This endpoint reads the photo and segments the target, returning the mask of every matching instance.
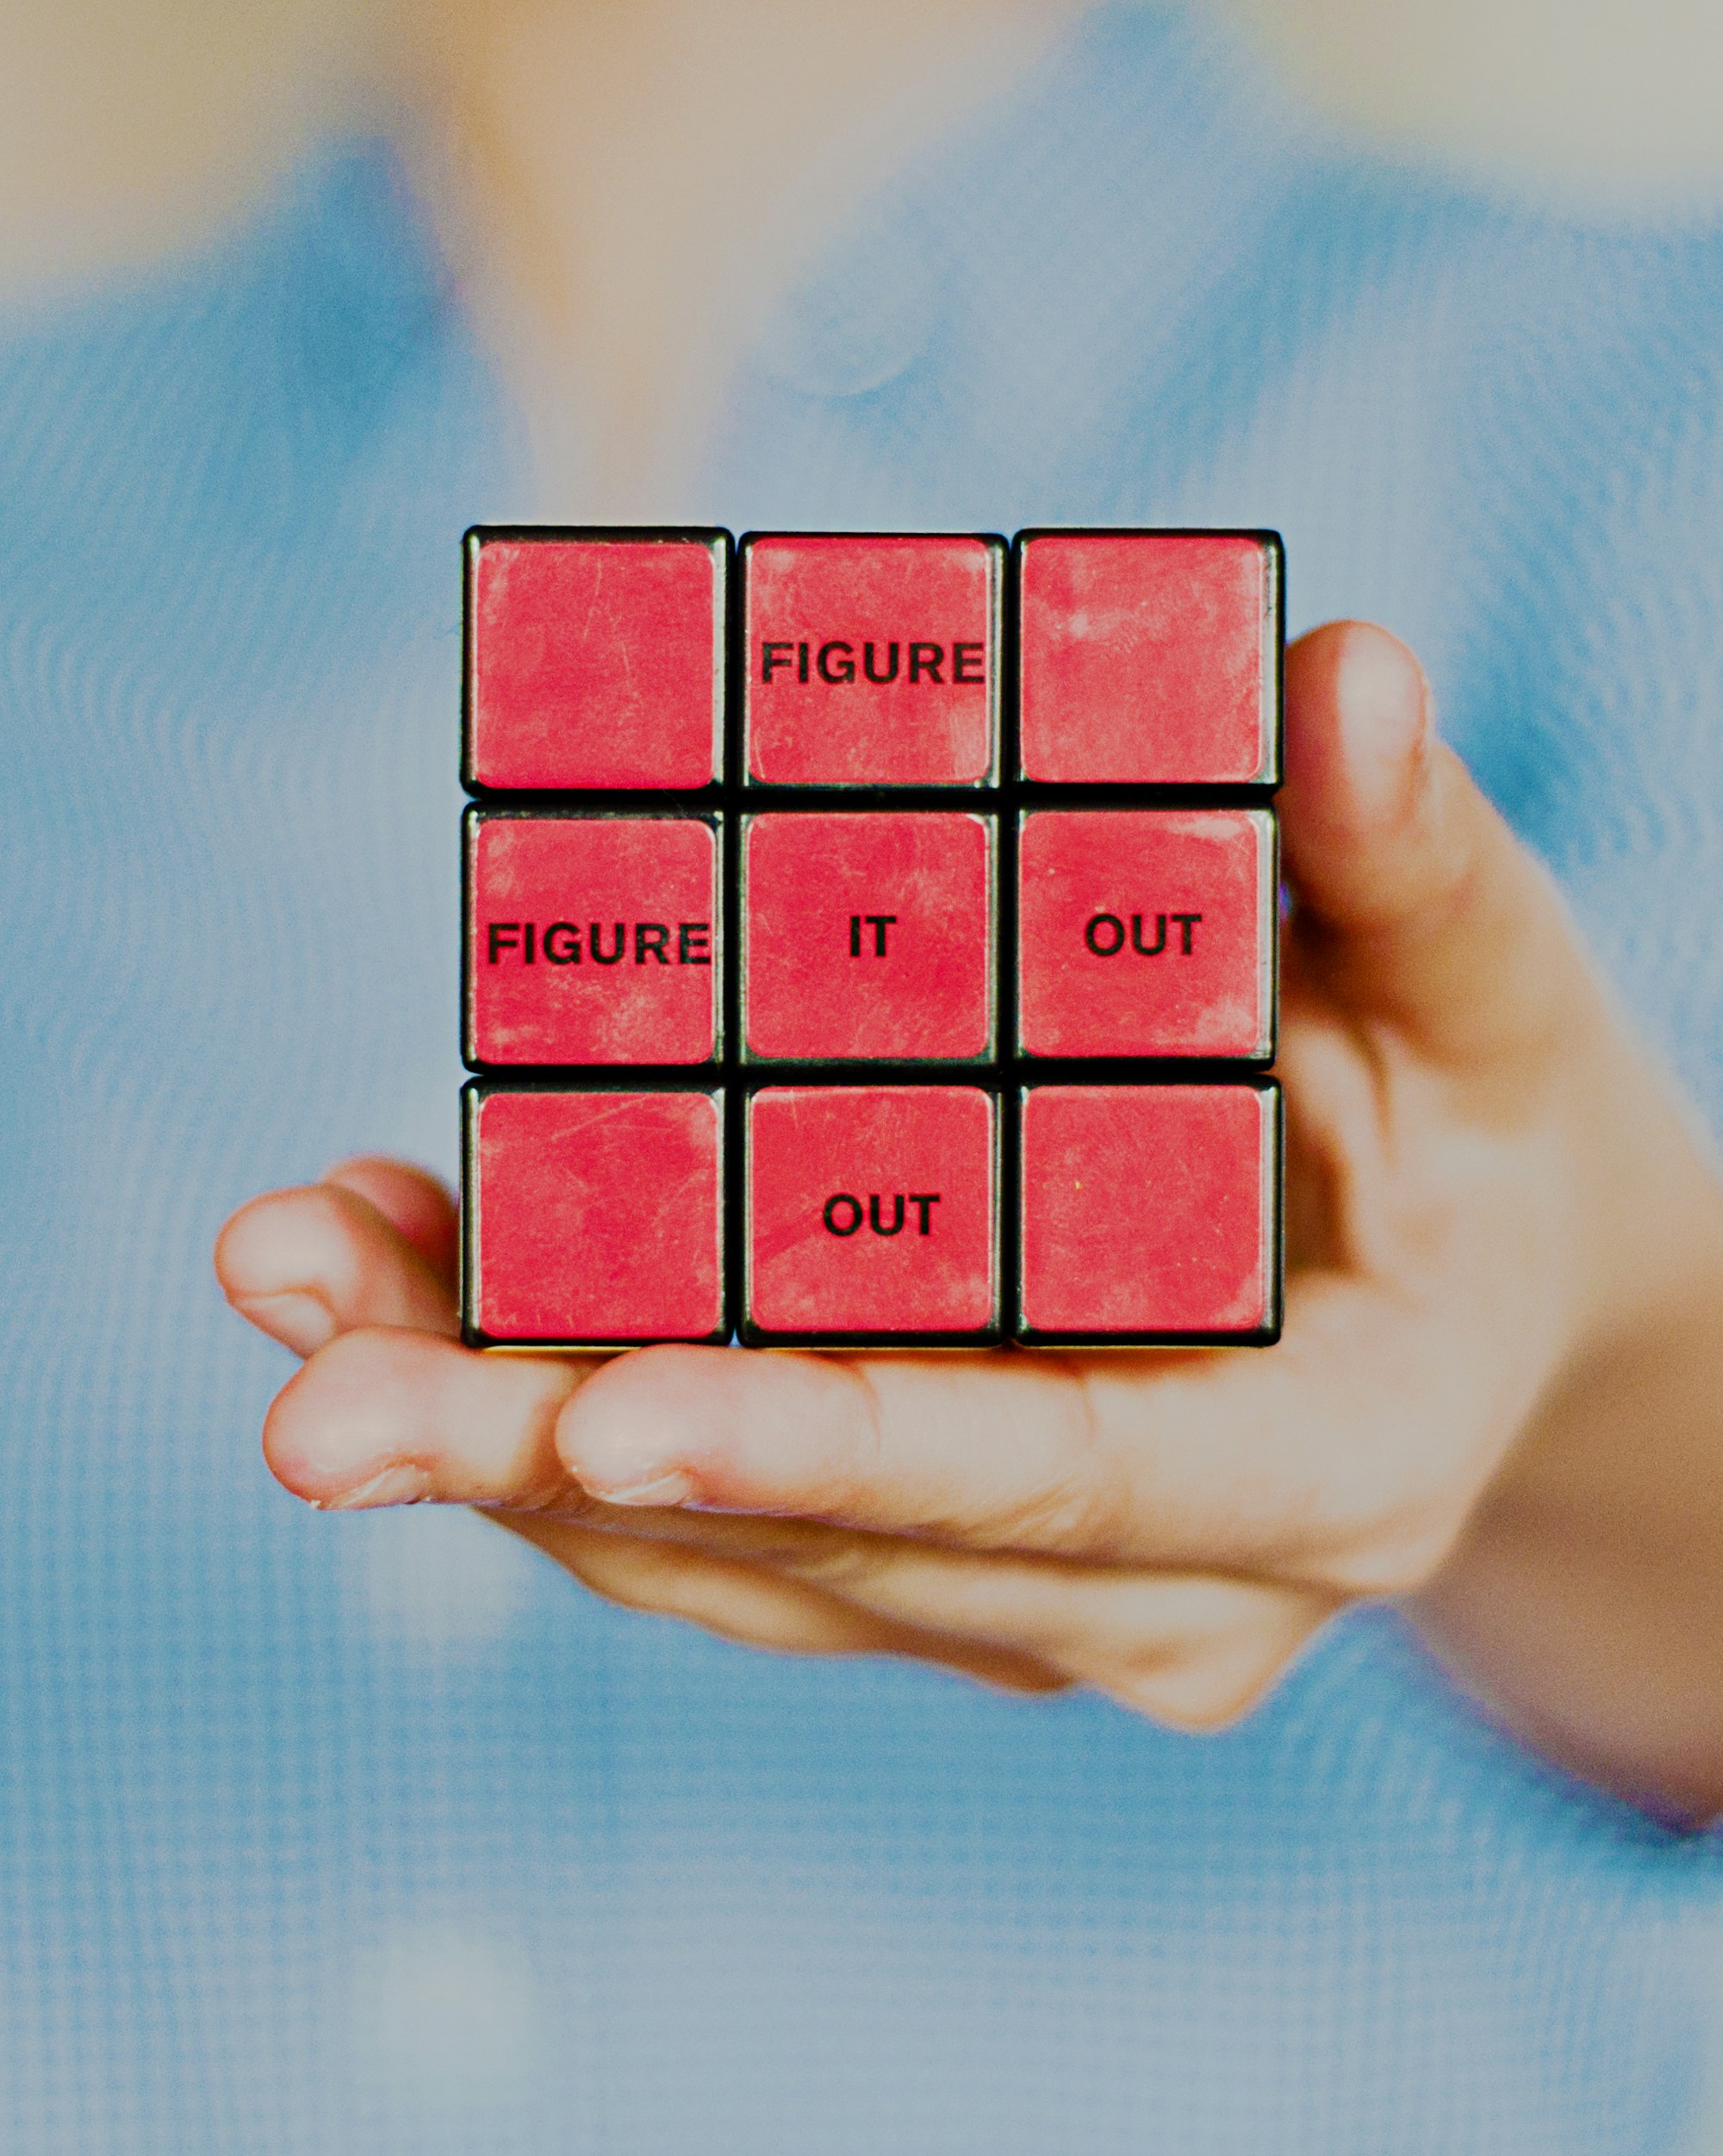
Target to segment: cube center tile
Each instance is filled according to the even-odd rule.
[[[747,818],[743,838],[743,1041],[750,1059],[976,1059],[989,1053],[993,1026],[992,906],[994,836],[992,820],[969,812],[768,814]]]

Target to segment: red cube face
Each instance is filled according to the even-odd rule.
[[[745,1329],[750,1337],[814,1335],[985,1336],[998,1324],[996,1102],[990,1094],[967,1087],[767,1089],[751,1097],[748,1112]]]
[[[722,1117],[718,1096],[703,1091],[607,1092],[542,1090],[470,1093],[463,1171],[468,1214],[468,1306],[477,1331],[489,1341],[613,1344],[656,1339],[720,1339],[725,1337],[722,1237]]]
[[[993,1028],[992,940],[993,831],[992,820],[963,811],[767,814],[746,820],[743,840],[743,1040],[750,1059],[976,1059],[989,1053]]]
[[[468,546],[468,781],[485,787],[528,789],[705,787],[720,775],[727,543],[721,533],[691,533],[646,537],[515,537],[473,535]]]
[[[996,772],[1003,544],[974,536],[762,536],[743,543],[743,708],[745,777],[754,783],[806,786],[986,784]]]
[[[1266,1059],[1273,1050],[1276,853],[1273,818],[1266,811],[1238,810],[1147,811],[1033,811],[1022,818],[1019,849],[1019,1038],[1023,1053],[1038,1056],[1197,1057]]]
[[[1030,1088],[1023,1097],[1022,1134],[1020,1328],[1026,1337],[1069,1340],[1142,1338],[1272,1338],[1279,1327],[1275,1262],[1280,1199],[1278,1097],[1272,1085],[1151,1086]]]
[[[692,1065],[710,1061],[718,1051],[718,845],[712,824],[698,817],[539,815],[470,810],[466,820],[468,944],[465,1021],[467,1059],[479,1066]]]
[[[1024,537],[1019,549],[1021,772],[1028,780],[1065,783],[1271,784],[1278,775],[1279,557],[1277,546],[1255,534],[1041,532]]]

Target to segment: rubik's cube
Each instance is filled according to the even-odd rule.
[[[668,1340],[836,1346],[1267,1345],[1280,1326],[1282,1135],[1275,1048],[1284,561],[1269,532],[1043,529],[1017,535],[752,533],[690,529],[486,527],[465,539],[463,1049],[475,1078],[463,1092],[463,1320],[479,1346],[600,1349]]]

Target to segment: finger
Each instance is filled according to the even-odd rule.
[[[770,1650],[803,1655],[883,1655],[931,1661],[1009,1690],[1042,1693],[1061,1689],[1067,1680],[1029,1657],[992,1644],[941,1638],[877,1616],[805,1582],[744,1560],[718,1556],[700,1548],[647,1540],[554,1520],[498,1514],[498,1521],[544,1550],[592,1590],[623,1606],[689,1621],[716,1635]]]
[[[382,1156],[363,1156],[339,1162],[325,1171],[320,1182],[347,1189],[373,1205],[428,1264],[434,1275],[452,1291],[456,1284],[458,1264],[459,1223],[456,1199],[439,1178],[409,1164]]]
[[[278,1395],[265,1420],[263,1447],[271,1470],[291,1492],[320,1507],[349,1509],[406,1502],[438,1501],[580,1513],[592,1502],[569,1478],[555,1451],[555,1417],[588,1374],[583,1358],[481,1355],[423,1332],[368,1329],[346,1333],[317,1353]]]
[[[478,1504],[611,1599],[692,1620],[727,1636],[805,1653],[914,1653],[1014,1689],[1055,1689],[1064,1680],[1001,1648],[912,1640],[905,1629],[839,1603],[811,1585],[781,1580],[742,1560],[695,1548],[656,1548],[574,1525],[575,1517],[606,1513],[565,1476],[551,1440],[556,1412],[583,1379],[583,1366],[569,1358],[481,1357],[443,1340],[394,1332],[349,1333],[313,1358],[277,1399],[265,1424],[264,1451],[273,1472],[294,1493],[322,1507],[349,1510],[426,1501]],[[650,1529],[652,1513],[623,1514],[631,1525]]]
[[[1287,651],[1287,780],[1281,798],[1285,867],[1296,898],[1288,986],[1307,968],[1360,1013],[1392,1019],[1437,1059],[1469,1066],[1527,1045],[1552,1044],[1579,1003],[1589,1003],[1589,973],[1554,886],[1434,731],[1429,688],[1411,652],[1383,629],[1347,621],[1311,631]]]
[[[1488,1453],[1491,1358],[1443,1355],[1420,1310],[1321,1276],[1296,1283],[1276,1353],[822,1357],[664,1346],[609,1363],[559,1414],[556,1445],[572,1480],[608,1502],[798,1515],[963,1546],[1075,1556],[1089,1562],[1260,1575],[1385,1592],[1421,1576],[1453,1531],[1450,1513],[1465,1501],[1465,1446]]]
[[[1077,1566],[1056,1560],[973,1554],[836,1529],[817,1522],[729,1519],[722,1522],[727,1563],[778,1573],[873,1619],[995,1654],[1005,1653],[1098,1688],[1178,1726],[1210,1728],[1235,1718],[1256,1702],[1338,1606],[1340,1598],[1328,1593],[1217,1576]],[[656,1537],[670,1533],[675,1515],[654,1514]],[[600,1531],[580,1531],[584,1540],[610,1540]]]
[[[451,1286],[369,1199],[341,1185],[326,1183],[266,1195],[244,1207],[223,1228],[215,1246],[215,1264],[220,1283],[233,1307],[264,1331],[302,1355],[311,1355],[340,1333],[366,1326],[399,1327],[446,1335],[459,1331]]]

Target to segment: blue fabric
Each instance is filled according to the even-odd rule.
[[[317,1519],[277,1491],[255,1458],[256,1426],[288,1364],[220,1306],[206,1252],[231,1206],[362,1146],[453,1162],[457,531],[525,503],[523,450],[386,153],[338,150],[206,258],[12,328],[0,343],[0,494],[12,550],[0,601],[5,807],[3,1463],[0,1528],[0,2145],[46,2156],[325,2156],[325,2152],[1178,2152],[1179,2156],[1565,2156],[1698,2147],[1717,1998],[1719,1856],[1558,1775],[1477,1722],[1388,1618],[1350,1620],[1238,1731],[1184,1740],[1086,1699],[1024,1707],[908,1668],[783,1664],[598,1607],[501,1533],[462,1515]],[[1723,664],[1723,232],[1589,230],[1376,167],[1300,129],[1233,55],[1161,9],[1117,7],[874,208],[779,312],[737,388],[689,517],[744,524],[1270,523],[1287,534],[1294,627],[1339,611],[1382,618],[1428,656],[1451,735],[1561,879],[1636,1013],[1714,1124],[1723,1120],[1723,813],[1714,778]]]

